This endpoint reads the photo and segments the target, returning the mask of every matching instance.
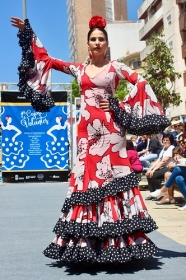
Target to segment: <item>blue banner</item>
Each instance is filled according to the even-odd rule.
[[[1,97],[2,105],[1,111],[2,131],[2,172],[12,171],[33,172],[58,171],[69,171],[69,153],[68,132],[67,109],[66,93],[59,102],[61,92],[58,92],[58,102],[56,102],[56,106],[46,113],[36,112],[26,100],[19,99],[20,94],[13,92],[3,92]],[[58,174],[52,179],[58,179]]]

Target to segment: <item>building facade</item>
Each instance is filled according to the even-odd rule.
[[[150,38],[154,32],[158,32],[159,30],[163,30],[165,37],[167,43],[171,50],[174,57],[174,66],[176,71],[182,73],[181,78],[176,80],[174,87],[175,91],[180,93],[182,102],[178,107],[172,107],[167,109],[166,114],[168,118],[176,117],[185,121],[186,111],[186,73],[185,75],[186,67],[185,63],[186,53],[186,47],[184,51],[184,43],[186,45],[186,28],[185,30],[186,22],[186,0],[144,0],[141,6],[138,11],[138,17],[140,20],[144,20],[144,25],[141,29],[139,33],[139,38],[142,42]],[[142,61],[144,61],[148,54],[150,54],[151,50],[150,46],[146,46],[143,50],[140,55]]]
[[[108,24],[117,20],[127,20],[127,0],[67,0],[68,29],[69,36],[70,60],[76,62],[80,62],[84,61],[87,55],[87,40],[86,35],[89,29],[88,25],[90,18],[94,15],[99,15],[105,18]]]
[[[145,41],[140,41],[139,38],[139,32],[140,30],[143,26],[143,21],[135,22],[129,21],[123,22],[119,21],[121,22],[116,22],[107,24],[107,29],[109,37],[110,54],[110,58],[111,60],[115,59],[120,58],[124,59],[125,63],[129,66],[133,65],[133,61],[134,63],[134,68],[138,68],[137,63],[139,66],[140,62],[140,57],[139,53],[144,49],[146,45]],[[134,61],[138,61],[138,63],[136,62]]]

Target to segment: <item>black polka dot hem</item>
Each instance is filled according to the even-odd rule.
[[[158,228],[156,224],[150,216],[146,218],[142,218],[139,216],[135,215],[130,219],[125,217],[123,220],[115,222],[116,223],[110,222],[104,222],[100,228],[96,222],[92,222],[85,224],[76,222],[71,220],[70,222],[63,222],[60,218],[54,227],[53,231],[55,234],[61,236],[61,238],[68,238],[73,237],[77,238],[84,237],[95,237],[101,239],[107,237],[116,237],[123,236],[123,237],[136,232],[141,231],[144,233],[150,233]]]
[[[124,263],[128,261],[134,260],[138,260],[149,257],[157,253],[157,248],[150,239],[147,243],[139,245],[132,245],[122,248],[116,248],[112,246],[107,247],[105,250],[101,249],[94,249],[86,247],[80,247],[76,246],[68,247],[62,247],[53,243],[50,244],[42,253],[47,257],[55,259],[69,263],[73,262],[74,263]]]
[[[111,97],[109,100],[110,107],[114,112],[114,121],[119,125],[124,128],[130,133],[136,135],[155,134],[164,131],[166,127],[170,126],[170,121],[163,115],[157,115],[155,114],[147,115],[141,118],[134,117],[131,113],[126,112],[120,107],[118,99]]]
[[[92,189],[88,189],[87,191],[83,192],[79,192],[77,191],[73,193],[72,194],[70,198],[66,198],[63,207],[61,211],[64,212],[68,212],[72,205],[89,205],[93,202],[96,202],[101,201],[106,197],[110,196],[114,196],[118,193],[127,191],[135,186],[138,186],[140,180],[138,176],[133,172],[131,172],[131,173],[125,176],[120,178],[116,178],[111,182],[100,188]]]
[[[18,85],[20,93],[22,93],[31,104],[34,109],[39,112],[47,112],[51,109],[50,108],[54,107],[54,101],[49,90],[46,95],[42,95],[37,91],[33,89],[27,84],[28,76],[28,68],[32,69],[35,65],[34,54],[31,47],[31,42],[34,35],[28,19],[25,19],[24,24],[25,27],[23,31],[19,31],[17,36],[19,37],[19,44],[22,48],[22,60],[19,67],[18,68],[19,77],[19,81]]]

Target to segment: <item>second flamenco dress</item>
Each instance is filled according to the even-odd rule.
[[[73,168],[66,199],[62,208],[62,214],[54,227],[55,238],[49,246],[43,252],[45,256],[66,262],[115,263],[122,263],[135,259],[141,259],[156,254],[157,246],[145,235],[158,228],[156,224],[149,215],[138,187],[139,179],[132,170],[126,153],[126,132],[137,135],[157,133],[164,130],[169,124],[156,97],[148,83],[141,77],[124,64],[115,60],[110,62],[106,68],[93,78],[86,74],[86,63],[69,63],[50,57],[30,27],[29,21],[25,19],[25,30],[18,33],[22,49],[22,62],[19,68],[20,79],[19,86],[20,90],[31,102],[34,108],[39,111],[46,111],[54,106],[50,92],[51,74],[52,68],[71,75],[77,79],[79,85],[81,97],[81,117],[78,129],[78,153],[75,167]],[[130,94],[120,103],[113,96],[118,84],[122,79],[130,82],[134,87]],[[109,99],[112,112],[105,112],[98,106],[101,99]]]

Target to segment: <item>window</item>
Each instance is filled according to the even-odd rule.
[[[170,14],[167,18],[167,21],[168,25],[171,25],[172,21],[171,20],[171,16]]]
[[[173,50],[173,41],[170,41],[168,44],[170,49]]]
[[[139,61],[134,61],[133,64],[133,69],[138,68],[141,66],[141,61],[137,60]]]

